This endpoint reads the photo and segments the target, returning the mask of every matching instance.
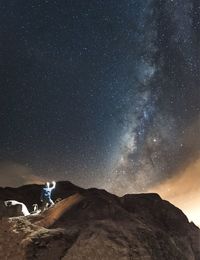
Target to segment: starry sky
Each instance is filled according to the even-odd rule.
[[[96,186],[121,195],[127,192],[158,191],[166,196],[171,187],[176,198],[180,177],[185,187],[181,194],[190,192],[192,183],[199,181],[197,166],[200,159],[200,36],[200,3],[196,0],[150,0],[144,1],[134,0],[114,1],[98,0],[94,1],[84,0],[48,0],[12,1],[2,0],[0,6],[0,186],[16,186],[31,182],[42,182],[46,179],[68,180],[85,187]],[[189,175],[192,181],[188,182]]]

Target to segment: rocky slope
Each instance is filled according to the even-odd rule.
[[[63,199],[53,207],[38,216],[17,217],[9,218],[4,217],[0,219],[1,223],[0,228],[0,259],[18,260],[29,259],[43,259],[54,260],[58,259],[67,260],[91,259],[108,260],[112,259],[133,260],[200,260],[200,231],[193,223],[189,223],[185,215],[177,208],[168,202],[163,200],[156,194],[131,194],[120,197],[111,194],[103,190],[93,189],[84,190],[68,182],[59,182],[54,193],[54,199],[58,198]],[[33,203],[39,203],[41,186],[37,185],[29,185],[18,188],[0,188],[0,201],[12,199],[25,203],[30,211]]]

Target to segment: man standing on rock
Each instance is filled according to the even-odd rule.
[[[50,184],[51,183],[47,182],[46,183],[42,190],[41,197],[42,207],[42,211],[43,211],[49,207],[53,206],[54,204],[53,200],[51,199],[51,195],[53,188],[54,190],[56,186],[56,182],[54,181],[53,180],[52,185],[50,188]]]

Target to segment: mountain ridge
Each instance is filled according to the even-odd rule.
[[[165,260],[171,259],[200,260],[200,230],[193,223],[189,223],[187,218],[182,211],[167,201],[161,199],[160,195],[153,193],[133,194],[129,194],[119,197],[104,190],[94,188],[84,189],[73,184],[67,181],[57,182],[56,189],[53,194],[53,200],[60,198],[60,201],[53,207],[37,216],[17,217],[10,218],[2,217],[1,221],[0,234],[4,235],[0,241],[1,246],[0,253],[0,259],[46,259],[53,260],[60,259],[64,260],[73,259],[139,259]],[[38,203],[40,206],[40,194],[42,186],[33,184],[23,186],[16,188],[5,187],[0,189],[0,201],[14,199],[24,203],[30,211],[33,203]]]

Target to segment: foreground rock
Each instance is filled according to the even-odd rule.
[[[97,259],[101,260],[108,259],[160,260],[200,260],[200,231],[194,224],[189,223],[185,215],[177,208],[168,202],[163,200],[156,194],[148,194],[126,195],[120,198],[103,190],[93,189],[85,190],[75,186],[68,182],[60,182],[57,186],[55,194],[55,198],[63,199],[50,209],[37,216],[33,216],[6,218],[1,218],[0,233],[0,259],[43,259],[54,260],[58,259],[67,260],[77,260],[82,259],[93,260]],[[31,209],[32,203],[39,203],[39,200],[41,187],[37,185],[29,185],[16,189],[8,188],[4,189],[0,189],[0,200],[4,200],[15,199],[24,203]]]

